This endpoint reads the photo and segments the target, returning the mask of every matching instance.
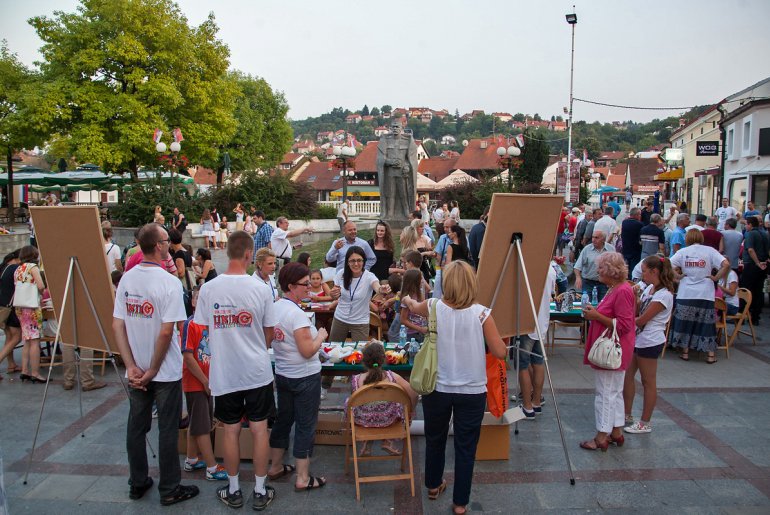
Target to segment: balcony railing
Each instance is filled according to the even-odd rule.
[[[380,201],[350,201],[350,215],[377,216],[380,214]],[[337,209],[341,201],[318,201],[319,205],[329,206]]]

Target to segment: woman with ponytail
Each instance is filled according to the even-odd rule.
[[[626,423],[625,432],[635,434],[652,432],[650,421],[657,397],[656,384],[657,360],[664,348],[666,337],[666,326],[670,318],[673,305],[674,276],[670,261],[655,254],[642,260],[642,281],[647,285],[637,300],[637,314],[635,319],[636,337],[633,358],[625,373],[623,393]],[[635,376],[638,369],[640,371],[643,388],[643,408],[639,422],[634,422],[632,412],[635,390]]]

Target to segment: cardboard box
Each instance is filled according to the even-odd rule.
[[[241,460],[252,460],[253,456],[253,437],[248,427],[242,427],[239,436],[239,442],[240,456]],[[216,458],[223,458],[224,441],[225,433],[224,424],[218,423],[215,429],[214,446],[214,454]]]
[[[182,455],[186,455],[187,450],[187,446],[188,430],[187,428],[179,430],[178,443],[178,453]],[[212,448],[214,448],[215,443],[214,432],[211,433]]]
[[[322,412],[319,413],[314,442],[315,445],[346,445],[351,439],[349,427],[349,423],[344,416],[344,412]]]
[[[491,413],[486,412],[482,421],[482,427],[475,459],[480,461],[489,460],[508,460],[510,449],[510,425],[518,420],[524,419],[524,415],[519,406],[508,410],[499,418],[494,417]]]

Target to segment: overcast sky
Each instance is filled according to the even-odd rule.
[[[421,0],[364,1],[272,0],[178,0],[191,25],[201,23],[213,9],[222,38],[230,47],[232,68],[265,78],[275,89],[285,92],[293,119],[316,116],[338,106],[352,110],[389,104],[395,107],[423,106],[463,113],[476,109],[547,116],[561,114],[569,99],[570,29],[563,15],[572,10],[573,1],[556,0],[500,1]],[[574,97],[615,104],[642,106],[688,106],[714,103],[770,75],[770,30],[766,29],[770,13],[769,0],[646,0],[589,0],[575,4],[579,19],[575,36]],[[0,35],[27,65],[38,59],[41,42],[26,20],[34,15],[49,15],[56,9],[74,12],[77,0],[0,0]],[[608,108],[574,102],[575,120],[600,121],[626,120],[645,121],[679,113],[675,111],[645,111]]]

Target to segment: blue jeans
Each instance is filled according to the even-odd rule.
[[[288,449],[292,425],[294,425],[294,435],[293,456],[297,459],[306,459],[312,456],[314,438],[318,417],[321,383],[319,373],[301,378],[288,378],[276,374],[275,381],[278,402],[277,411],[277,417],[270,434],[270,447],[278,449]]]
[[[608,291],[608,287],[599,281],[596,281],[588,279],[583,279],[583,291],[586,291],[592,298],[592,292],[594,287],[597,287],[598,300],[600,303]],[[582,293],[581,291],[577,293]]]
[[[440,486],[444,474],[446,445],[450,419],[453,414],[455,463],[455,476],[453,492],[453,503],[461,507],[468,504],[471,489],[476,450],[486,403],[486,393],[474,394],[462,394],[434,392],[422,398],[425,421],[426,456],[425,461],[425,486],[431,490]]]
[[[182,408],[182,393],[181,380],[170,382],[149,382],[146,391],[129,388],[129,400],[130,408],[127,429],[127,450],[130,474],[129,484],[140,486],[145,484],[148,476],[148,466],[145,437],[151,428],[153,401],[157,405],[159,437],[158,442],[158,459],[160,474],[158,489],[161,497],[172,494],[181,481],[181,470],[177,448],[179,425]]]

